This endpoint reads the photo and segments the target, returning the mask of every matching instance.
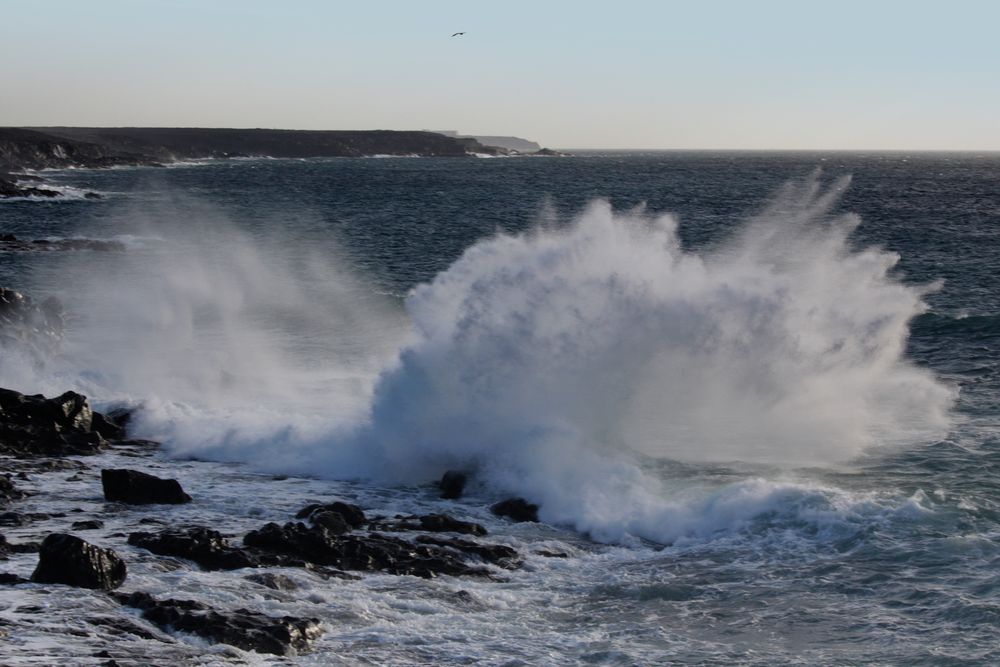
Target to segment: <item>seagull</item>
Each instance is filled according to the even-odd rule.
[[[456,32],[451,35],[452,37],[464,35],[466,33],[464,32]]]

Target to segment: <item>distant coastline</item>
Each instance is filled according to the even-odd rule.
[[[37,178],[18,173],[27,170],[70,168],[105,168],[117,166],[157,166],[182,160],[251,157],[297,158],[395,156],[450,157],[529,155],[558,155],[554,151],[543,149],[526,153],[501,146],[487,145],[471,137],[447,136],[436,132],[379,130],[333,131],[216,128],[148,128],[132,127],[110,128],[80,127],[0,127],[0,197],[55,197],[57,192],[37,186]],[[27,180],[36,182],[29,188],[22,184]]]

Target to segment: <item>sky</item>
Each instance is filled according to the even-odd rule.
[[[465,133],[521,136],[555,148],[1000,150],[1000,1],[840,0],[563,1],[213,0],[0,0],[0,125],[264,127],[298,129],[441,129]]]

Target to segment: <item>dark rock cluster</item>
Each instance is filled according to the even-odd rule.
[[[108,415],[100,415],[95,424],[95,415],[85,396],[70,391],[54,398],[46,398],[41,395],[26,395],[7,389],[0,389],[0,454],[18,457],[56,457],[94,454],[106,448],[109,444],[105,436],[119,440],[125,433]]]

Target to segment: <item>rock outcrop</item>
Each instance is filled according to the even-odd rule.
[[[174,479],[164,479],[138,471],[126,469],[102,469],[101,478],[105,500],[133,504],[182,504],[192,501],[191,497],[184,492],[179,482]]]
[[[127,572],[126,565],[113,550],[100,548],[72,535],[60,533],[49,534],[43,541],[39,553],[39,562],[30,580],[37,583],[57,583],[86,588],[109,590],[119,587],[125,580]]]
[[[244,650],[277,655],[292,655],[308,649],[312,641],[323,633],[317,618],[302,619],[286,616],[276,618],[241,608],[231,612],[220,612],[196,601],[171,599],[158,600],[146,593],[137,592],[130,595],[116,594],[116,599],[121,603],[141,610],[143,618],[165,630],[188,632],[216,642],[232,645]]]
[[[516,522],[538,522],[538,506],[521,498],[511,498],[495,504],[490,508],[492,513],[498,516],[503,516],[511,519]]]

